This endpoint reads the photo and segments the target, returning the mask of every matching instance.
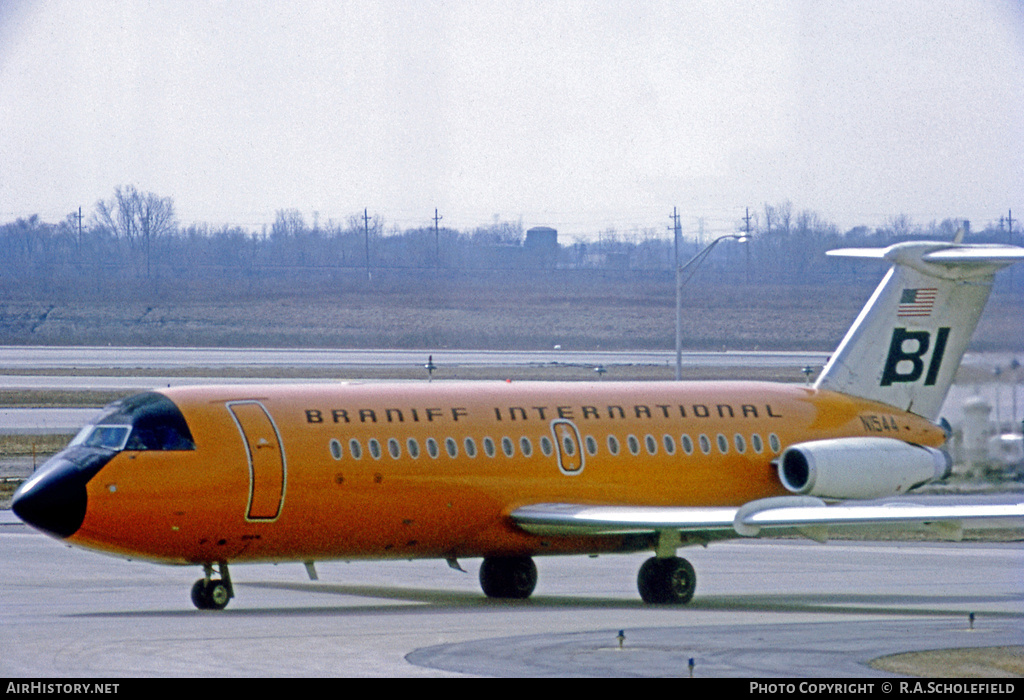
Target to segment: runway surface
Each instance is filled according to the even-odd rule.
[[[422,366],[431,355],[435,363],[450,365],[503,365],[560,363],[567,364],[642,364],[675,365],[674,352],[617,351],[613,352],[561,350],[531,351],[336,349],[277,349],[96,347],[0,346],[0,369],[109,368],[198,368],[256,366],[319,367],[335,365]],[[830,354],[823,352],[687,352],[685,362],[692,366],[821,366]]]
[[[730,542],[684,551],[698,572],[697,596],[688,607],[644,606],[635,590],[635,575],[646,555],[537,558],[540,582],[531,600],[515,603],[490,601],[481,594],[476,579],[479,560],[461,561],[469,573],[454,572],[441,561],[316,563],[320,581],[310,582],[301,564],[232,566],[237,596],[222,612],[197,611],[189,601],[189,589],[200,570],[125,561],[68,547],[19,525],[0,523],[0,677],[253,676],[686,676],[692,657],[695,677],[848,677],[885,675],[865,665],[871,658],[907,650],[1024,645],[1024,551],[1019,544]],[[969,628],[968,613],[976,612],[974,630]],[[626,636],[621,650],[616,639],[620,629]]]

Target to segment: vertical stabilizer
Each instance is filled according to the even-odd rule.
[[[924,242],[897,244],[883,249],[845,249],[829,251],[829,255],[883,260],[893,264],[822,372],[815,386],[886,403],[935,421],[990,292],[996,270],[1024,259],[1024,248],[1014,246]]]

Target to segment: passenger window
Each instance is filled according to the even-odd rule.
[[[723,454],[727,454],[729,449],[729,444],[727,438],[722,434],[717,434],[716,439],[719,451]]]
[[[393,438],[388,439],[388,448],[390,456],[394,459],[399,459],[401,455],[401,448],[399,442]]]
[[[681,437],[681,444],[684,451],[687,455],[692,455],[694,449],[694,445],[692,440],[690,436],[684,433]]]
[[[532,444],[528,437],[524,436],[520,438],[520,449],[523,456],[529,458],[532,454]]]
[[[409,454],[413,459],[417,459],[420,453],[420,449],[417,441],[410,437],[407,441],[407,449]]]
[[[698,440],[700,445],[701,451],[705,454],[710,454],[711,450],[711,443],[709,438],[704,434],[700,434]]]
[[[667,434],[663,434],[663,443],[667,454],[672,455],[674,454],[676,448],[674,438]]]
[[[759,454],[763,451],[763,442],[761,436],[756,433],[751,436],[751,444],[754,451]]]
[[[645,436],[645,445],[648,453],[653,456],[657,453],[657,442],[653,435],[649,434]]]
[[[504,453],[507,457],[514,457],[514,446],[512,440],[508,437],[504,437],[501,439],[502,449]]]
[[[377,439],[370,439],[368,442],[368,448],[371,455],[374,459],[380,459],[382,455],[381,445]]]
[[[432,437],[427,439],[426,443],[427,451],[430,457],[436,459],[439,455],[439,447],[437,441]]]
[[[594,457],[597,453],[598,449],[597,440],[592,436],[588,435],[585,439],[586,448],[589,455]]]
[[[491,458],[495,456],[496,451],[495,447],[495,443],[491,437],[485,437],[483,440],[484,451],[487,456]]]
[[[451,458],[456,458],[458,455],[458,449],[456,441],[453,438],[449,437],[445,439],[445,445],[447,453]]]
[[[542,436],[540,439],[540,444],[542,453],[546,456],[550,457],[553,453],[553,446],[552,442],[550,438],[546,436]]]
[[[616,456],[619,454],[620,448],[619,442],[615,436],[609,434],[607,441],[608,449],[611,455]]]
[[[780,440],[776,434],[772,433],[769,436],[769,443],[771,450],[775,453],[779,453],[781,450],[781,444]]]
[[[361,445],[358,440],[353,438],[349,443],[349,450],[352,458],[357,460],[361,459],[362,454],[362,450]]]
[[[746,449],[746,444],[745,440],[743,436],[738,433],[734,435],[734,444],[737,452],[741,454],[745,453]]]
[[[567,456],[571,457],[575,456],[575,450],[576,444],[570,436],[567,435],[563,437],[563,441],[564,451]]]
[[[341,443],[336,439],[332,439],[329,444],[330,452],[332,456],[335,460],[341,460],[343,456],[343,451]]]
[[[639,440],[636,436],[632,435],[627,435],[627,444],[630,452],[635,456],[639,454],[640,450]]]
[[[477,448],[475,442],[472,438],[467,437],[464,441],[464,445],[467,456],[474,459],[477,453]]]

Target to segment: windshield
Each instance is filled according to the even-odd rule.
[[[169,398],[157,393],[147,393],[132,396],[107,406],[99,417],[79,433],[71,444],[115,450],[142,451],[146,450],[167,451],[194,450],[195,446],[191,433],[180,411]]]
[[[100,447],[118,451],[124,448],[131,431],[131,426],[119,425],[91,425],[85,427],[70,444],[91,447]]]

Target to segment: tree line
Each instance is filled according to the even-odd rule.
[[[180,224],[171,198],[125,186],[116,188],[112,198],[98,201],[88,216],[73,213],[58,223],[46,223],[36,215],[0,225],[0,283],[9,293],[59,287],[99,292],[111,284],[130,284],[158,280],[201,280],[218,285],[292,285],[313,279],[353,283],[382,274],[424,278],[474,271],[525,276],[547,274],[553,269],[616,273],[671,274],[676,256],[672,232],[666,229],[602,230],[587,239],[534,246],[521,221],[497,221],[462,231],[436,226],[408,228],[388,227],[381,216],[359,211],[343,221],[307,221],[297,209],[278,210],[273,223],[255,232],[236,225]],[[920,225],[903,215],[891,217],[882,227],[860,226],[844,231],[815,212],[784,203],[762,207],[743,220],[738,218],[732,232],[751,232],[749,242],[722,246],[700,266],[705,284],[799,284],[827,281],[830,276],[851,274],[850,262],[828,259],[823,253],[833,247],[882,246],[913,239],[950,240],[964,226],[971,242],[1021,243],[1020,231],[991,226],[973,232],[963,220],[952,219]],[[702,249],[718,232],[700,240],[687,239],[678,254],[681,263]]]

